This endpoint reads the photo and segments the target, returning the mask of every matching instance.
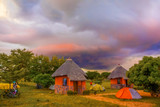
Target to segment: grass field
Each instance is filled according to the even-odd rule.
[[[116,100],[121,102],[122,103],[127,101],[128,102],[134,102],[132,103],[141,102],[150,103],[155,105],[156,107],[160,107],[160,98],[155,98],[144,96],[142,96],[142,99],[138,100],[124,100],[116,98],[114,94],[119,90],[115,89],[110,89],[110,83],[109,81],[105,81],[101,84],[106,88],[106,91],[104,92],[99,92],[100,95],[95,96],[93,95],[89,95],[92,97],[101,97],[105,100],[106,97],[106,101],[104,101],[96,99],[92,99],[85,97],[82,95],[69,96],[67,95],[58,95],[54,94],[54,92],[48,89],[36,89],[35,86],[37,84],[30,82],[20,83],[21,88],[19,90],[21,93],[20,98],[7,98],[9,99],[0,98],[0,107],[7,107],[5,106],[12,107],[38,107],[36,106],[41,107],[119,107],[120,103],[117,103],[109,102],[108,99],[112,100],[110,101]],[[89,81],[85,84],[88,90],[90,86]]]
[[[46,89],[36,89],[34,83],[24,83],[19,85],[22,87],[18,90],[21,92],[20,98],[11,98],[5,99],[1,98],[0,101],[0,107],[7,107],[5,106],[11,107],[15,106],[20,107],[54,107],[88,107],[118,107],[118,105],[101,101],[93,100],[85,98],[80,95],[73,96],[63,95],[58,95],[54,94],[54,92],[50,90]]]
[[[129,100],[127,99],[119,99],[115,97],[117,96],[113,95],[105,95],[102,97],[109,97],[107,98],[117,99],[121,101],[126,101],[131,102],[129,101],[136,102],[134,101],[139,102],[148,102],[154,104],[155,104],[156,107],[160,107],[160,98],[156,98],[145,96],[141,96],[144,98],[140,99]]]

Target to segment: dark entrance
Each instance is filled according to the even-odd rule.
[[[74,84],[74,91],[77,91],[78,93],[78,81],[74,81],[73,84],[74,82],[73,86]]]
[[[128,83],[126,79],[125,81],[126,85],[126,87],[128,87]]]
[[[121,84],[121,79],[119,77],[117,80],[117,84]]]

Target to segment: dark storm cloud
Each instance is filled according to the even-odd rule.
[[[8,18],[4,19],[0,19],[0,37],[1,35],[0,41],[9,43],[13,43],[27,46],[36,53],[42,54],[50,56],[55,55],[63,56],[72,58],[82,67],[93,69],[109,69],[118,64],[123,64],[127,58],[132,56],[138,53],[144,55],[148,52],[152,50],[153,54],[159,47],[160,37],[160,30],[159,32],[160,23],[159,19],[160,19],[159,11],[160,7],[160,0],[155,1],[147,0],[130,0],[132,1],[124,0],[69,0],[13,0],[17,7],[17,11],[15,17],[8,16]],[[12,9],[13,10],[11,6],[8,6],[8,11]]]

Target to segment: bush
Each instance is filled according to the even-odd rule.
[[[83,90],[83,95],[89,95],[90,93],[90,91],[89,90],[85,90],[84,92]]]
[[[68,92],[67,90],[67,95],[76,95],[79,94],[75,91],[73,91],[69,90]]]
[[[101,84],[103,82],[101,81],[94,81],[95,84]]]
[[[52,84],[54,84],[54,80],[51,76],[50,74],[40,74],[38,75],[34,78],[34,82],[38,84],[43,86],[43,87],[47,88]]]

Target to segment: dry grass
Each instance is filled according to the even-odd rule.
[[[54,92],[50,90],[46,89],[35,89],[35,84],[33,83],[26,83],[24,84],[20,84],[21,87],[19,91],[21,92],[21,94],[20,98],[14,98],[4,99],[0,99],[0,107],[6,107],[6,106],[10,107],[14,106],[19,107],[53,107],[87,107],[95,107],[93,106],[102,107],[107,107],[105,106],[113,107],[117,107],[118,105],[105,102],[101,101],[94,100],[85,98],[79,95],[73,96],[62,95],[58,95],[54,94]]]

